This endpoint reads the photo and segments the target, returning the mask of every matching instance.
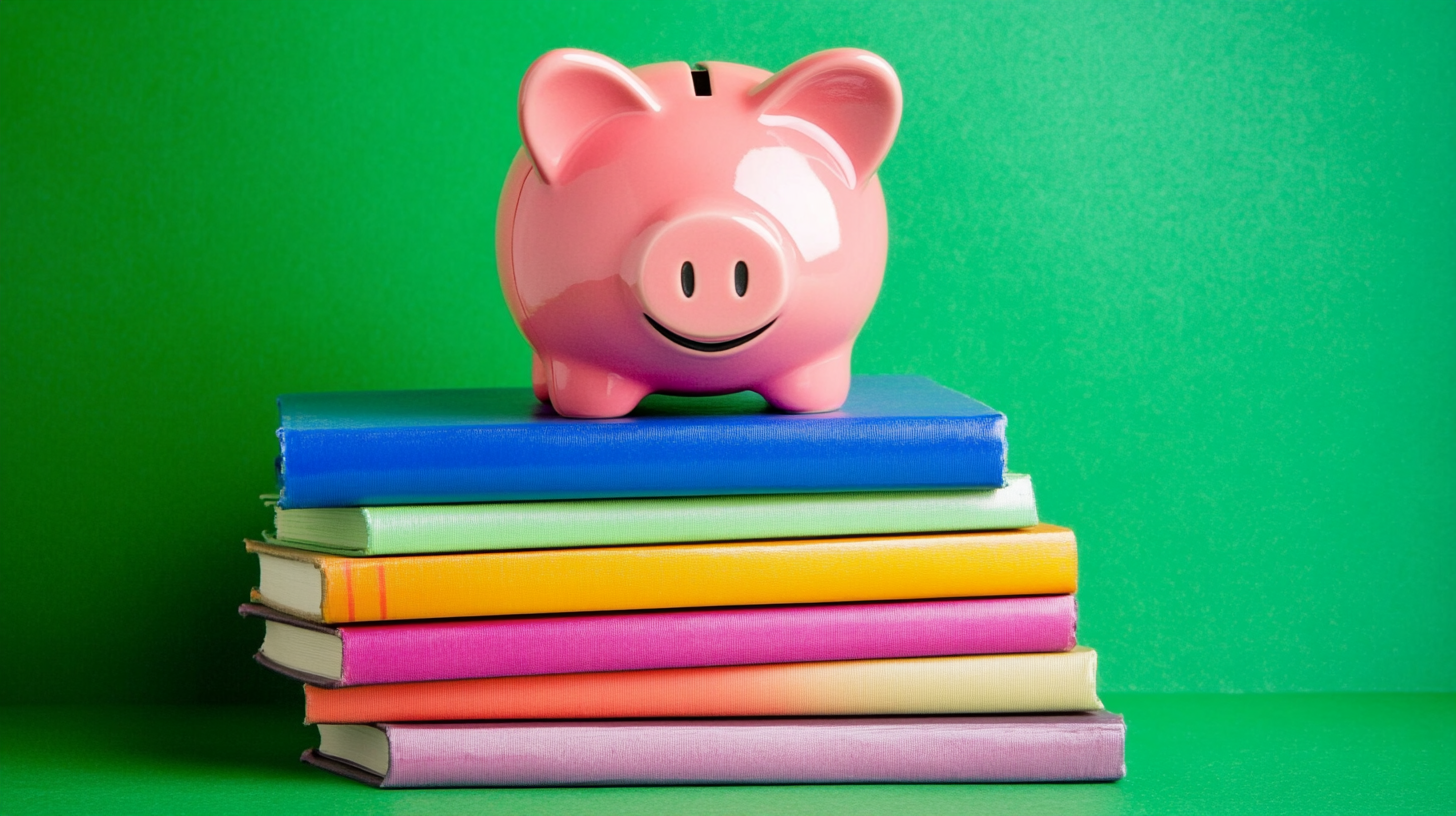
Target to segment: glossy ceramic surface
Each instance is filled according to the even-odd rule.
[[[497,249],[501,281],[511,312],[535,352],[533,378],[536,395],[567,417],[611,417],[626,414],[648,393],[714,394],[753,389],[779,409],[797,412],[834,411],[848,395],[851,348],[879,293],[887,249],[886,208],[875,171],[892,145],[903,101],[897,77],[885,60],[862,50],[838,49],[810,55],[776,74],[732,63],[662,63],[630,70],[599,53],[566,49],[549,52],[532,64],[521,86],[520,121],[525,145],[508,174],[498,214]]]

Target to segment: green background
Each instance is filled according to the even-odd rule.
[[[11,808],[35,812],[679,812],[1451,813],[1456,796],[1456,694],[1456,672],[1456,419],[1456,3],[773,3],[3,2],[0,8],[0,450],[3,569],[0,707],[0,785]],[[1008,412],[1014,469],[1034,474],[1044,517],[1076,528],[1082,552],[1082,640],[1099,649],[1107,705],[1128,715],[1130,777],[1115,785],[830,787],[381,794],[290,762],[313,738],[298,722],[298,687],[250,663],[262,628],[233,614],[257,570],[239,542],[270,523],[256,496],[272,490],[276,393],[310,390],[526,385],[530,360],[496,286],[492,246],[496,193],[516,146],[515,87],[534,56],[559,45],[597,49],[628,64],[715,59],[779,68],[814,50],[846,44],[878,51],[899,70],[907,101],[900,137],[881,171],[893,235],[884,291],[855,351],[856,371],[924,373]]]
[[[256,574],[239,541],[269,524],[256,495],[272,490],[276,393],[312,390],[526,385],[530,357],[499,295],[491,249],[497,191],[516,146],[515,89],[532,58],[554,46],[591,47],[628,64],[713,58],[777,68],[820,48],[855,44],[887,57],[905,84],[905,121],[882,172],[893,236],[884,292],[856,348],[855,371],[928,374],[1009,414],[1012,468],[1034,474],[1044,518],[1074,527],[1082,547],[1082,639],[1102,652],[1102,688],[1117,691],[1456,691],[1456,542],[1450,521],[1456,484],[1456,3],[1360,6],[1250,4],[546,3],[0,3],[0,269],[2,273],[4,593],[0,593],[0,700],[11,702],[296,702],[296,688],[249,663],[262,629],[233,614]]]

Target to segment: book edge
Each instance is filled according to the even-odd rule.
[[[312,615],[303,610],[292,608],[272,601],[261,594],[258,588],[254,587],[250,591],[249,596],[252,603],[258,605],[264,605],[290,615],[295,616],[302,620],[319,623],[326,623],[325,617],[321,614]]]
[[[383,788],[385,779],[350,763],[323,755],[313,748],[308,748],[301,754],[300,761],[346,778],[377,788]]]
[[[238,606],[238,612],[241,617],[269,620],[328,634],[339,635],[338,627],[294,615],[266,605],[255,603],[248,603]]]
[[[253,655],[253,659],[260,665],[285,677],[310,685],[325,688],[332,689],[345,687],[343,681],[312,674],[287,667],[272,660],[259,651]]]

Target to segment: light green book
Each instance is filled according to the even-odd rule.
[[[834,537],[1021,528],[1039,523],[1030,476],[1008,473],[1006,487],[991,490],[903,492],[875,492],[581,500],[275,510],[276,535],[268,539],[287,546],[344,555],[363,556],[768,539]]]

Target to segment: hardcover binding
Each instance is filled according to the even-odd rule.
[[[878,535],[921,532],[1012,529],[1034,526],[1038,520],[1031,478],[1023,474],[1007,474],[1005,487],[979,490],[863,492],[478,503],[468,504],[387,506],[314,510],[276,510],[278,542],[291,547],[351,556],[396,555],[622,545]],[[307,525],[300,529],[297,514],[328,514],[328,518],[356,520],[365,540],[359,545],[311,540]]]
[[[258,652],[256,662],[285,675],[325,689],[359,685],[514,676],[712,666],[982,654],[1068,651],[1075,646],[1076,604],[1074,595],[1045,596],[593,614],[354,625],[326,627],[253,604],[240,606],[239,613],[339,636],[343,643],[343,679],[322,678],[280,665]]]
[[[1038,782],[1111,781],[1124,777],[1125,724],[1119,715],[1102,712],[1033,716],[728,720],[398,724],[382,725],[390,740],[391,768],[383,777],[311,750],[301,760],[369,785],[388,787],[563,786],[897,782]]]
[[[1096,694],[1096,653],[1081,646],[1071,652],[798,663],[527,676],[358,686],[332,689],[304,686],[306,723],[355,723],[483,719],[526,720],[610,718],[900,715],[1087,711],[1102,708]]]
[[[358,558],[324,555],[247,540],[248,552],[313,564],[323,575],[321,610],[283,610],[325,623],[725,606],[748,606],[1020,595],[1069,594],[1076,591],[1076,537],[1066,528],[1043,524],[1024,530],[854,538],[592,548]],[[281,604],[254,591],[253,600],[279,609]]]
[[[843,409],[825,414],[782,414],[769,411],[757,397],[686,398],[654,397],[627,418],[606,421],[564,419],[536,401],[529,389],[299,394],[280,396],[279,507],[290,508],[624,497],[989,488],[1003,486],[1006,457],[1005,416],[976,401],[918,376],[856,376]]]
[[[378,775],[350,763],[329,757],[320,753],[315,749],[306,749],[300,757],[300,761],[347,778],[356,781],[378,788],[383,786],[383,778]]]

